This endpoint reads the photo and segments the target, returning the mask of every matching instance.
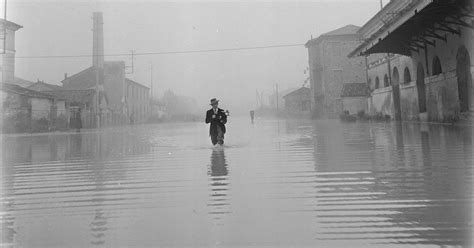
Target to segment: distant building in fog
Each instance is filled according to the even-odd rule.
[[[62,80],[64,90],[85,92],[91,90],[95,90],[94,96],[91,100],[95,103],[85,103],[91,116],[95,116],[99,115],[101,125],[128,123],[138,123],[147,121],[150,111],[149,87],[140,84],[125,77],[125,61],[104,61],[103,20],[101,12],[93,12],[93,47],[92,66],[77,73]],[[95,120],[96,125],[98,120]]]
[[[365,59],[360,57],[350,59],[346,56],[361,43],[361,39],[358,33],[359,27],[352,25],[348,25],[343,27],[321,35],[317,38],[309,40],[305,45],[308,50],[310,77],[310,85],[312,96],[311,98],[312,112],[313,117],[337,118],[341,114],[343,109],[342,105],[341,92],[344,83],[362,83],[366,82]]]
[[[0,40],[0,53],[1,58],[0,63],[0,80],[4,83],[12,83],[15,79],[15,52],[16,54],[15,45],[15,32],[23,27],[13,22],[3,20],[5,19],[0,19],[0,34],[2,37]],[[6,32],[6,39],[3,35],[4,29]],[[6,47],[4,47],[4,42],[6,43]]]
[[[279,89],[278,94],[278,106],[280,110],[283,110],[284,109],[285,101],[284,96],[293,91],[294,91],[299,89],[295,87],[296,88],[291,87],[293,88],[281,89]],[[276,109],[277,104],[276,106],[277,93],[275,92],[274,92],[268,96],[268,106],[272,109]]]
[[[311,108],[311,90],[306,87],[302,87],[289,93],[283,96],[285,104],[284,107],[286,113],[290,115],[301,115],[309,117],[310,112]]]
[[[125,78],[125,91],[124,93],[126,101],[126,105],[128,110],[128,114],[129,118],[132,112],[138,122],[142,122],[147,120],[151,113],[151,109],[150,94],[150,88],[127,78]]]
[[[150,102],[149,93],[149,88],[125,77],[125,63],[122,61],[106,61],[102,70],[103,78],[99,86],[99,92],[101,99],[99,104],[101,113],[112,115],[116,118],[121,118],[117,116],[123,116],[128,122],[131,121],[138,123],[146,121],[149,115]],[[74,90],[83,91],[96,89],[96,75],[98,68],[90,67],[86,69],[62,80],[63,90]],[[94,107],[89,110],[94,111]],[[95,99],[90,100],[95,101]]]

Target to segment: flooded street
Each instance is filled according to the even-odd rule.
[[[208,137],[208,127],[203,123],[171,123],[108,128],[101,131],[85,130],[81,133],[22,136],[18,135],[3,136],[1,187],[1,232],[3,245],[9,247],[81,247],[100,246],[109,247],[208,246],[355,247],[451,247],[470,247],[472,237],[472,128],[410,123],[342,123],[338,120],[258,120],[252,125],[248,119],[229,118],[224,148],[213,148]]]

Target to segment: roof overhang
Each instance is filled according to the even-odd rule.
[[[446,41],[446,36],[439,35],[439,31],[443,31],[455,34],[460,34],[458,27],[463,26],[473,28],[473,24],[461,20],[465,17],[473,17],[471,0],[420,0],[413,1],[398,12],[390,13],[394,16],[372,35],[366,39],[353,51],[347,56],[351,57],[367,55],[377,53],[392,53],[410,56],[412,52],[419,52],[419,49],[425,49],[427,45],[435,45],[436,40]]]
[[[20,25],[10,21],[3,19],[0,18],[0,23],[3,25],[7,24],[6,25],[7,29],[11,30],[16,31],[21,28],[22,28],[24,27]]]

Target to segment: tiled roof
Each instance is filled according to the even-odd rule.
[[[95,94],[95,90],[93,89],[77,90],[66,90],[62,89],[64,90],[46,91],[44,92],[55,96],[59,98],[66,99],[68,103],[69,102],[71,103],[73,102],[77,102],[81,103],[92,102],[94,99]]]
[[[128,78],[125,78],[126,82],[129,83],[133,83],[145,88],[149,89],[150,88],[142,84],[132,80]]]
[[[341,35],[345,35],[356,34],[357,32],[360,28],[359,26],[351,25],[347,25],[343,27],[342,27],[326,33],[325,33],[320,36],[330,36]]]
[[[302,87],[289,93],[283,96],[283,98],[290,97],[288,96],[301,95],[309,95],[310,93],[310,88],[304,87]]]
[[[21,28],[22,28],[24,27],[18,24],[7,20],[6,22],[7,24],[7,29],[13,30],[15,31]],[[4,22],[5,24],[5,19],[0,18],[0,23],[2,23],[2,27]]]
[[[14,84],[2,83],[1,86],[1,90],[5,92],[12,93],[29,97],[36,98],[41,98],[52,99],[59,98],[52,95],[45,93],[36,91],[19,86]]]
[[[37,91],[48,91],[57,90],[61,90],[64,88],[58,85],[55,85],[42,82],[43,81],[39,81],[31,85],[26,88],[31,89]]]
[[[25,88],[30,86],[34,84],[34,82],[24,79],[17,77],[15,77],[13,81],[7,81],[6,83],[17,85],[21,87],[25,87]]]
[[[95,68],[91,67],[88,68],[83,70],[67,78],[62,81],[64,89],[71,90],[79,90],[88,89],[96,86],[96,77]]]
[[[345,85],[344,83],[341,93],[341,97],[352,97],[367,96],[368,94],[368,88],[366,84],[364,83],[346,83]]]
[[[351,35],[355,35],[359,33],[357,32],[360,28],[360,27],[353,25],[346,25],[346,26],[339,28],[323,34],[316,38],[307,41],[305,45],[307,47],[310,45],[317,44],[323,40],[324,38],[328,38],[336,36]]]

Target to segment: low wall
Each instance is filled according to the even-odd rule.
[[[428,116],[428,120],[433,121],[449,122],[450,121],[455,120],[459,117],[460,109],[456,71],[450,71],[442,74],[426,78],[425,77],[426,96],[426,100]]]
[[[392,87],[384,87],[386,88],[382,88],[374,90],[371,94],[371,101],[370,114],[373,115],[380,113],[384,115],[389,115],[393,118],[393,108],[392,91]]]
[[[416,86],[416,83],[417,82],[413,81],[407,84],[400,85],[400,100],[401,116],[402,120],[417,120],[419,119],[418,112],[419,114],[418,93]]]
[[[360,112],[360,111],[364,111],[364,113],[368,113],[367,102],[367,97],[342,97],[343,112],[344,111],[349,111],[349,114],[356,114]]]
[[[428,120],[438,122],[449,122],[459,118],[460,110],[456,71],[449,71],[442,74],[425,78],[426,103]],[[400,103],[402,120],[419,120],[418,89],[414,81],[407,84],[400,84]],[[380,113],[394,117],[394,108],[392,92],[392,87],[385,87],[385,88],[374,90],[371,94],[369,101],[369,114],[374,115]]]

